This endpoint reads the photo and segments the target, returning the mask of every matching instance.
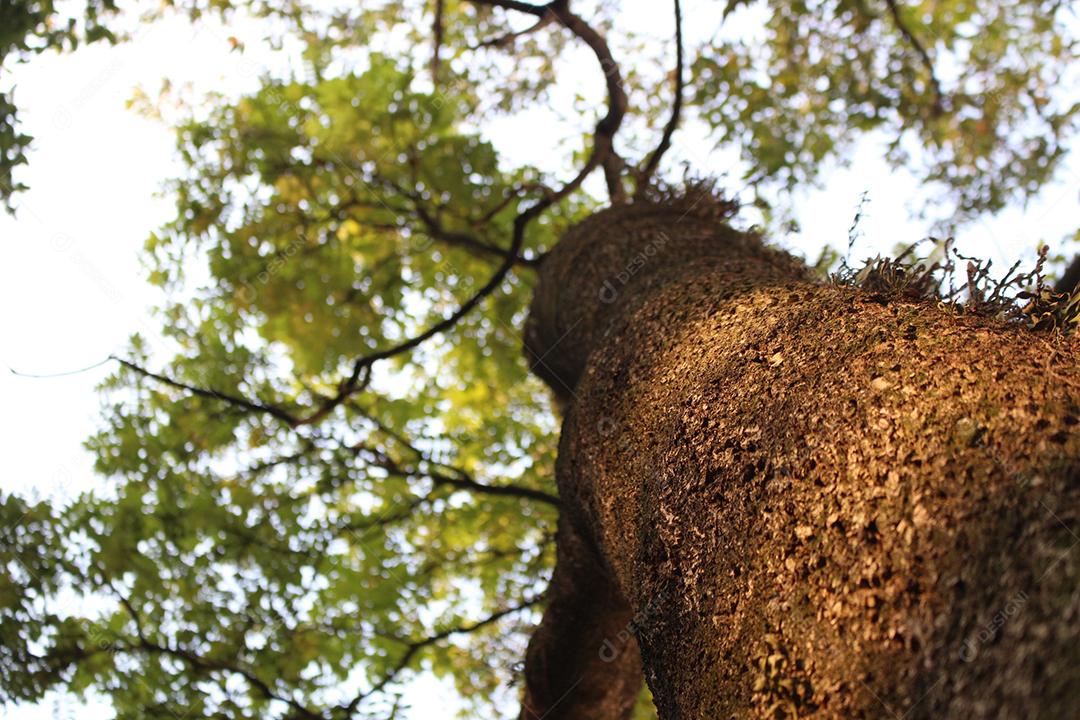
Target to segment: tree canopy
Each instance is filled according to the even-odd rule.
[[[104,386],[101,430],[88,440],[107,489],[61,504],[0,495],[0,700],[33,701],[55,688],[104,694],[120,717],[307,718],[391,717],[409,703],[401,688],[420,671],[453,679],[474,716],[493,716],[515,705],[517,670],[551,570],[557,499],[552,478],[558,423],[521,350],[521,331],[538,264],[564,230],[604,204],[585,179],[601,175],[612,203],[647,191],[657,178],[678,176],[663,160],[679,123],[742,155],[746,170],[740,180],[774,214],[784,213],[785,191],[820,180],[829,162],[847,162],[858,138],[873,132],[889,139],[888,161],[919,173],[958,222],[1031,198],[1061,170],[1080,115],[1076,92],[1077,19],[1066,3],[1038,0],[1001,2],[865,0],[798,2],[726,0],[725,23],[744,23],[753,33],[659,44],[624,30],[616,2],[530,4],[513,0],[396,0],[355,4],[173,0],[146,14],[261,18],[269,41],[301,48],[290,74],[264,74],[257,91],[240,97],[216,95],[191,104],[173,121],[184,171],[166,184],[176,216],[145,243],[149,279],[163,290],[159,316],[168,343],[151,347],[137,335]],[[580,139],[570,141],[562,174],[510,164],[484,134],[491,119],[545,105],[567,73],[594,74],[605,87],[606,101],[578,100]],[[0,59],[9,64],[86,41],[122,39],[108,27],[118,8],[95,0],[71,21],[48,2],[15,2],[0,7]],[[18,129],[15,96],[0,96],[0,189],[15,205],[29,138]],[[683,26],[718,3],[672,7]]]

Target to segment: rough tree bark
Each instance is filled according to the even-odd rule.
[[[638,648],[661,718],[794,717],[1066,717],[1080,709],[1080,397],[1078,341],[897,297],[812,281],[801,263],[724,223],[732,208],[703,192],[605,210],[569,232],[544,262],[525,340],[536,370],[564,399],[566,409],[556,477],[565,506],[549,609],[529,648],[523,718],[626,718],[639,687]]]

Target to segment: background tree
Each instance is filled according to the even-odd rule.
[[[764,31],[754,41],[635,51],[613,28],[617,6],[448,1],[436,3],[397,2],[327,11],[298,4],[242,7],[266,17],[276,38],[302,42],[304,63],[289,77],[268,76],[250,97],[209,99],[176,123],[186,171],[171,183],[177,218],[147,241],[151,278],[169,294],[161,310],[173,357],[151,352],[137,337],[107,387],[106,423],[90,443],[114,489],[62,507],[3,498],[4,554],[10,574],[0,586],[4,697],[27,701],[56,686],[105,692],[122,717],[168,716],[176,707],[193,717],[385,717],[401,706],[400,683],[422,668],[454,679],[479,716],[516,697],[515,675],[552,563],[558,500],[552,482],[557,425],[520,352],[520,336],[537,265],[564,230],[600,207],[581,184],[595,170],[615,204],[643,193],[680,118],[671,99],[685,96],[685,119],[700,118],[715,130],[717,142],[744,150],[753,168],[743,180],[775,217],[784,217],[782,189],[814,181],[826,160],[843,160],[858,132],[891,132],[894,163],[918,167],[946,192],[950,218],[967,219],[1037,191],[1060,166],[1078,107],[1066,91],[1076,41],[1060,4],[1029,2],[975,8],[967,3],[729,3],[731,13],[761,13]],[[576,146],[565,178],[505,165],[483,136],[484,120],[542,103],[583,47],[605,85],[608,103],[581,116],[589,131]],[[80,615],[54,613],[54,598],[71,592],[89,599]],[[27,50],[51,9],[11,35]],[[182,13],[235,12],[231,5],[182,4]]]

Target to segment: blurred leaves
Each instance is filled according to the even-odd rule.
[[[702,48],[693,65],[696,100],[720,143],[738,148],[752,168],[745,180],[752,185],[776,183],[789,188],[816,181],[827,160],[845,161],[859,135],[876,130],[891,139],[887,158],[897,166],[909,166],[939,188],[958,219],[970,218],[1032,196],[1052,178],[1076,129],[1080,99],[1067,89],[1077,87],[1075,19],[1066,4],[1045,0],[1019,0],[1001,3],[954,0],[895,3],[891,0],[822,0],[793,2],[728,3],[729,12],[745,6],[767,11],[763,38],[724,41]]]
[[[86,0],[80,13],[69,15],[70,5],[57,3],[52,0],[4,0],[0,5],[0,68],[48,50],[74,50],[82,43],[91,43],[101,40],[116,41],[114,34],[105,24],[117,10],[114,0]],[[0,201],[11,212],[11,198],[17,192],[27,188],[15,179],[15,168],[27,162],[26,153],[32,140],[30,136],[19,131],[17,108],[14,102],[14,91],[0,92]]]
[[[54,555],[41,596],[51,596],[59,611],[12,598],[1,615],[7,635],[37,649],[43,668],[35,672],[22,654],[4,658],[0,689],[5,697],[33,699],[51,683],[108,694],[121,717],[142,717],[156,703],[184,709],[189,717],[287,717],[289,712],[345,715],[352,698],[369,691],[355,709],[358,716],[385,711],[394,689],[420,667],[454,678],[465,697],[487,709],[510,679],[550,565],[553,507],[524,497],[482,491],[496,485],[552,491],[555,421],[542,411],[546,391],[527,372],[516,334],[530,294],[530,278],[517,276],[447,336],[386,366],[368,391],[352,398],[317,426],[298,428],[210,397],[195,396],[124,367],[106,383],[105,425],[88,443],[112,490],[56,509],[41,505],[41,538],[22,536],[33,525],[11,522],[5,560],[29,563],[23,545]],[[501,259],[431,238],[417,208],[449,230],[468,231],[495,249],[506,242],[521,186],[542,180],[532,169],[503,170],[492,147],[459,123],[468,96],[418,91],[410,70],[374,55],[366,72],[313,82],[267,79],[256,95],[219,103],[207,118],[180,123],[177,144],[188,170],[172,184],[177,218],[147,241],[147,269],[172,299],[158,310],[174,357],[161,372],[177,381],[286,408],[315,405],[339,383],[353,357],[423,328],[465,300]],[[529,232],[525,252],[536,255],[591,204],[568,199]],[[131,360],[149,363],[149,348],[136,337]],[[106,658],[93,651],[90,631],[112,648]],[[498,620],[464,632],[448,632],[500,613]],[[62,578],[73,597],[52,592]]]

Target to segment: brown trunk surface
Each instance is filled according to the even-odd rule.
[[[548,593],[549,602],[542,622],[531,640],[526,659],[526,690],[521,720],[566,720],[586,718],[625,718],[631,712],[642,683],[640,655],[632,631],[633,614],[592,546],[581,539],[563,518],[557,534],[557,565]]]
[[[618,640],[628,621],[638,639],[646,676],[663,720],[740,717],[1070,717],[1080,712],[1080,380],[1077,338],[1041,334],[928,304],[810,280],[802,264],[725,225],[728,207],[703,193],[602,212],[568,233],[544,263],[525,341],[538,371],[567,404],[557,475],[565,510],[550,610],[529,648],[525,718],[626,718],[639,685],[633,647]],[[604,663],[605,640],[629,650]]]

